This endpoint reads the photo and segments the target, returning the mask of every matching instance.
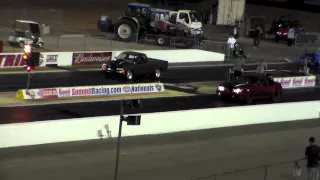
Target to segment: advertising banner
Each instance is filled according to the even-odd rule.
[[[281,83],[281,84],[283,88],[299,88],[310,87],[314,87],[316,84],[316,76],[300,76],[298,77],[292,77],[278,78],[274,78],[274,81]]]
[[[12,67],[23,67],[25,64],[25,62],[23,58],[23,53],[0,53],[0,66],[1,68]],[[40,53],[40,66],[45,66],[44,60],[44,56],[43,53]]]
[[[136,84],[114,85],[91,86],[69,87],[63,87],[51,88],[37,89],[23,90],[19,90],[16,97],[19,99],[53,99],[69,97],[100,96],[110,95],[133,94],[156,93],[165,91],[163,83],[146,83],[144,84]]]
[[[72,65],[100,65],[105,62],[111,60],[112,56],[112,52],[81,52],[79,53],[73,53],[72,58]]]
[[[59,54],[58,53],[56,54],[47,53],[45,58],[46,64],[47,65],[58,65],[58,60]]]

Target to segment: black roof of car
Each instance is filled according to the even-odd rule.
[[[125,53],[133,55],[146,55],[144,53],[132,51],[126,51],[122,52]]]

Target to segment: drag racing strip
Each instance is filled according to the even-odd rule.
[[[149,82],[153,79],[146,77],[138,78],[132,82],[127,82],[122,79],[124,78],[114,77],[106,79],[101,73],[100,71],[94,70],[89,70],[87,71],[75,71],[53,72],[38,73],[32,74],[32,77],[29,88],[33,88],[64,87],[76,86],[99,85],[124,84],[129,83],[138,83]],[[215,67],[200,67],[178,68],[170,69],[162,75],[162,77],[158,80],[163,83],[183,83],[203,81],[222,81],[226,79],[226,75],[229,71],[230,67],[225,66],[223,67]],[[0,74],[0,92],[8,92],[26,88],[27,80],[28,76],[26,72],[22,74]],[[269,65],[268,69],[274,69],[278,71],[286,69],[286,70],[299,69],[299,64],[284,64],[282,65]],[[255,70],[257,66],[246,66],[245,71],[251,70]]]
[[[4,107],[0,108],[0,124],[3,124],[19,122],[42,121],[60,119],[62,119],[92,117],[102,116],[119,115],[119,106],[120,102],[115,100],[115,101],[92,102],[78,103],[56,104],[32,106],[14,107]],[[232,102],[226,102],[220,101],[216,95],[208,94],[209,95],[203,94],[203,95],[180,97],[154,98],[146,99],[143,100],[143,109],[132,109],[127,111],[128,114],[141,113],[163,112],[183,110],[200,109],[213,108],[237,106],[246,106],[242,103]],[[320,100],[320,88],[313,88],[315,89],[296,90],[284,91],[282,99],[280,103],[309,101]],[[255,101],[254,104],[268,104],[268,101]]]

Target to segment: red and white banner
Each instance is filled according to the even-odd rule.
[[[110,61],[112,57],[112,52],[81,52],[79,53],[73,53],[72,58],[72,65],[100,65],[107,61]]]
[[[23,53],[0,53],[0,66],[1,68],[12,67],[23,67],[25,64],[23,57]],[[40,53],[40,66],[45,66],[46,64],[46,62],[44,62],[44,54],[46,53]]]
[[[22,92],[23,97],[19,97],[27,100],[34,99],[54,99],[70,97],[99,96],[115,95],[130,94],[156,93],[165,91],[163,83],[145,83],[143,84],[135,84],[113,85],[91,86],[69,87],[47,88],[40,89],[18,90]]]
[[[315,87],[316,83],[316,76],[301,76],[297,77],[290,77],[278,78],[274,78],[274,81],[281,83],[283,88],[291,88],[308,87]]]

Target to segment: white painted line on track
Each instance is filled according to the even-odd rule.
[[[284,60],[290,63],[292,63],[292,61],[287,58],[284,58]]]

